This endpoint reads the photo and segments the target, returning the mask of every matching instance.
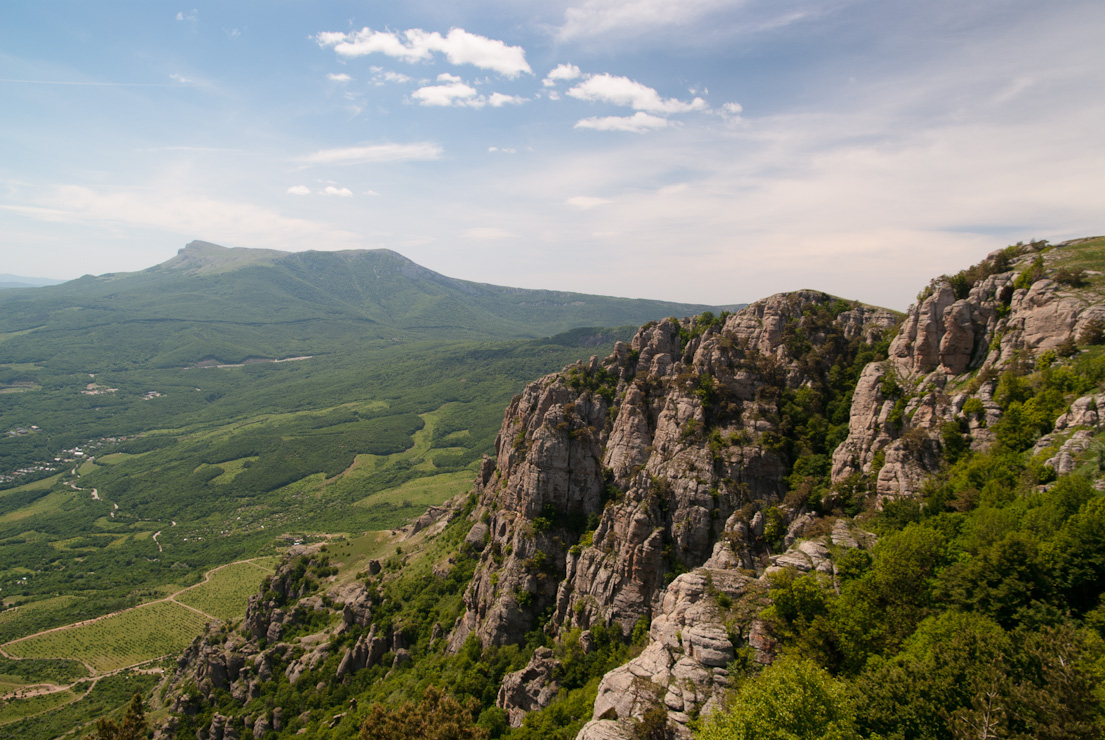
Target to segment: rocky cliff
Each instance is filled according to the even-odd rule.
[[[840,557],[875,540],[851,514],[920,493],[925,482],[962,449],[984,450],[1029,414],[1043,437],[1027,439],[1057,473],[1071,470],[1105,420],[1099,413],[1105,394],[1049,397],[1046,413],[1011,400],[1016,373],[1062,363],[1082,347],[1105,342],[1105,313],[1096,272],[1069,266],[1080,241],[1052,247],[1040,242],[1006,248],[966,271],[932,281],[905,316],[811,291],[772,296],[733,314],[669,320],[642,326],[630,343],[529,384],[507,407],[492,457],[484,459],[472,492],[429,514],[399,536],[433,541],[431,582],[457,584],[456,620],[425,605],[415,621],[394,605],[403,566],[375,564],[353,580],[334,580],[317,554],[297,552],[254,600],[239,631],[214,630],[180,658],[173,717],[161,732],[171,737],[184,717],[225,696],[244,708],[239,714],[204,714],[195,736],[215,740],[328,729],[327,738],[357,726],[356,698],[343,713],[307,711],[286,718],[265,683],[356,686],[360,675],[386,680],[430,654],[470,661],[520,644],[531,646],[488,696],[511,727],[556,699],[570,681],[566,642],[586,655],[610,632],[637,645],[624,662],[603,675],[579,740],[631,738],[647,715],[671,737],[688,737],[691,719],[711,712],[731,687],[732,666],[773,660],[774,637],[759,615],[770,600],[768,581],[778,571],[817,573],[834,582]]]
[[[984,449],[994,441],[993,427],[1001,418],[1001,408],[994,398],[999,373],[1014,363],[1032,363],[1043,354],[1072,353],[1079,339],[1105,321],[1100,292],[1085,284],[1092,275],[1051,267],[1065,256],[1064,248],[1076,247],[1082,239],[1050,250],[1044,241],[991,253],[983,263],[959,274],[934,279],[911,308],[890,347],[888,360],[867,365],[856,387],[850,417],[849,436],[833,453],[833,477],[836,482],[859,472],[877,474],[877,493],[882,497],[915,496],[926,477],[939,467],[942,426],[961,417],[975,449]]]

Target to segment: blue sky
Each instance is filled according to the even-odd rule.
[[[141,269],[167,259],[191,239],[281,250],[391,248],[445,275],[491,283],[718,304],[753,300],[780,291],[808,287],[903,309],[931,276],[960,269],[1006,243],[1038,237],[1053,240],[1105,233],[1105,2],[829,0],[486,0],[382,2],[9,0],[0,10],[0,271],[61,278]]]

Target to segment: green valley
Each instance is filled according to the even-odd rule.
[[[426,270],[391,252],[299,253],[230,249],[194,242],[171,261],[142,272],[85,278],[49,288],[3,291],[0,300],[0,484],[0,638],[7,641],[155,601],[199,582],[211,568],[260,555],[279,555],[292,543],[392,529],[469,486],[481,456],[492,451],[503,405],[527,380],[593,354],[603,354],[633,330],[582,327],[628,325],[704,307],[507,288],[457,281]],[[177,600],[221,619],[242,615],[248,588],[224,571],[225,578],[187,591]],[[205,619],[189,611],[198,622],[170,630],[200,631]],[[128,663],[105,654],[106,667]]]

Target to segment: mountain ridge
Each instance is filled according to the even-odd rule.
[[[182,360],[187,365],[211,356],[228,363],[250,358],[326,353],[358,340],[390,340],[401,334],[414,338],[539,338],[586,326],[624,326],[667,315],[699,312],[717,307],[561,292],[509,288],[457,280],[427,269],[390,250],[331,252],[284,252],[225,248],[205,242],[191,242],[173,259],[139,272],[88,276],[40,291],[0,294],[0,335],[31,331],[35,336],[12,337],[4,348],[17,363],[41,353],[46,335],[60,342],[95,331],[99,344],[116,346],[121,354],[149,355],[168,354],[176,364],[187,352],[158,331],[132,337],[117,327],[143,320],[211,323],[211,344],[230,349],[225,356],[198,347]],[[265,326],[318,321],[332,329],[314,331],[317,347],[297,341],[274,351],[281,336]]]
[[[698,717],[709,717],[701,737],[727,737],[724,722],[787,722],[778,712],[757,718],[758,704],[723,710],[736,673],[745,692],[783,680],[783,693],[762,695],[762,706],[790,706],[801,686],[824,685],[837,737],[952,737],[958,718],[979,719],[978,696],[1009,705],[1009,728],[1070,726],[1054,737],[1094,737],[1101,729],[1100,700],[1064,708],[1050,658],[1032,651],[1065,628],[1064,659],[1078,666],[1070,691],[1091,691],[1105,648],[1094,631],[1101,597],[1105,540],[1088,532],[1105,523],[1105,499],[1088,481],[1105,482],[1105,468],[1084,455],[1105,431],[1095,405],[1104,376],[1103,240],[1015,245],[958,274],[936,278],[904,318],[812,291],[775,295],[730,316],[652,322],[604,359],[593,358],[532,382],[505,410],[494,457],[485,458],[473,491],[429,512],[396,541],[416,543],[429,532],[424,558],[403,548],[350,579],[325,575],[345,546],[296,550],[251,603],[243,632],[219,626],[182,656],[175,676],[174,711],[159,738],[232,731],[261,736],[376,737],[368,716],[402,718],[376,702],[373,715],[346,699],[379,702],[395,694],[417,700],[426,684],[441,685],[476,704],[468,720],[473,737],[690,738]],[[1049,569],[1048,585],[1015,592],[995,559],[1024,551],[1028,529],[993,542],[974,529],[1007,520],[1019,507],[1070,519],[1042,529],[1051,555],[1031,566]],[[1042,668],[1005,668],[1011,685],[943,677],[944,665],[986,673],[956,641],[965,635]],[[1040,601],[1087,621],[1055,627]],[[936,705],[922,703],[945,679],[962,688]],[[341,613],[336,627],[318,634],[308,627],[326,613]],[[954,538],[972,537],[972,550],[947,551]],[[492,672],[482,683],[459,669],[465,665]],[[1084,484],[1063,476],[1078,465],[1088,466]],[[908,725],[916,715],[928,734],[915,734]],[[917,648],[918,640],[936,641],[931,653]],[[910,695],[912,682],[930,687]],[[417,594],[439,594],[423,605]]]

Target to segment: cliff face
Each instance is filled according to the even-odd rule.
[[[884,498],[916,495],[923,480],[938,468],[941,426],[957,418],[971,399],[976,399],[983,411],[966,415],[973,448],[986,449],[995,439],[991,428],[1002,417],[994,396],[998,373],[1017,361],[1026,362],[1073,341],[1105,316],[1098,292],[1058,282],[1048,266],[1063,256],[1061,248],[1042,254],[1044,243],[992,253],[983,263],[950,279],[946,276],[933,281],[914,304],[890,346],[888,360],[867,365],[856,387],[850,416],[849,435],[833,454],[833,479],[837,482],[857,473],[869,473],[877,462],[877,493]]]
[[[891,312],[846,304],[823,293],[803,292],[770,297],[709,326],[671,319],[641,329],[628,346],[619,343],[611,355],[531,383],[506,411],[494,462],[486,464],[478,484],[480,531],[487,527],[488,548],[464,599],[468,609],[449,640],[455,650],[474,632],[485,646],[520,641],[538,616],[551,609],[545,628],[551,635],[564,628],[616,622],[627,633],[659,608],[664,587],[677,574],[701,565],[713,555],[720,539],[743,522],[746,529],[759,507],[782,500],[791,466],[782,437],[780,406],[785,391],[807,387],[824,389],[829,368],[848,362],[859,347],[875,342],[896,320]],[[757,556],[755,536],[748,532],[720,546],[731,550],[730,561],[751,569]]]
[[[758,614],[769,602],[767,576],[784,569],[836,576],[836,558],[854,548],[871,546],[874,538],[847,517],[819,516],[807,503],[820,498],[823,512],[840,512],[840,497],[852,496],[855,505],[917,495],[925,479],[945,465],[954,442],[981,450],[993,444],[1009,405],[1000,399],[999,376],[1008,368],[1047,363],[1077,350],[1076,341],[1105,342],[1105,308],[1090,275],[1055,269],[1065,251],[1036,244],[1006,249],[967,271],[934,280],[905,317],[810,291],[773,296],[728,316],[663,321],[642,327],[630,343],[529,384],[505,411],[494,455],[484,460],[471,495],[428,513],[407,532],[427,538],[453,518],[457,545],[431,572],[444,579],[465,561],[472,574],[465,582],[460,616],[434,625],[427,649],[470,655],[543,637],[559,647],[569,633],[586,654],[600,631],[635,636],[640,652],[601,678],[591,718],[578,740],[631,738],[637,719],[658,712],[673,737],[689,737],[689,718],[711,711],[728,691],[733,660],[772,661],[774,641]],[[304,585],[317,564],[308,552],[285,563],[264,594],[253,599],[241,634],[200,639],[181,659],[176,685],[194,684],[208,701],[222,689],[244,705],[277,673],[293,685],[304,675],[345,684],[360,671],[378,666],[398,670],[411,659],[417,635],[392,619],[378,562],[358,581],[318,596]],[[513,726],[554,699],[565,671],[558,652],[540,647],[525,667],[505,675],[496,702]],[[1067,473],[1105,420],[1105,394],[1095,393],[1072,402],[1032,451],[1050,450],[1046,464]],[[235,719],[205,718],[207,737],[227,738],[231,727],[278,731],[290,721],[271,711]],[[177,714],[195,711],[196,694],[177,699]],[[304,626],[323,622],[330,613],[332,625],[314,632]]]
[[[795,454],[786,439],[791,421],[785,408],[802,392],[823,407],[838,398],[829,376],[850,365],[860,350],[871,351],[898,319],[892,312],[848,303],[821,293],[807,291],[770,297],[724,319],[668,320],[642,328],[629,345],[619,344],[609,357],[578,365],[530,384],[508,407],[497,441],[496,458],[486,460],[477,483],[478,504],[467,540],[485,542],[481,561],[465,594],[466,609],[448,639],[455,651],[475,636],[485,647],[520,642],[535,626],[554,636],[568,629],[614,624],[627,635],[640,625],[651,628],[645,654],[603,681],[590,733],[617,732],[618,723],[663,698],[677,726],[719,695],[727,683],[724,666],[735,657],[735,643],[756,642],[754,619],[746,619],[736,628],[716,597],[737,601],[759,569],[772,565],[766,534],[789,545],[808,518],[794,520],[802,504],[784,502]]]

